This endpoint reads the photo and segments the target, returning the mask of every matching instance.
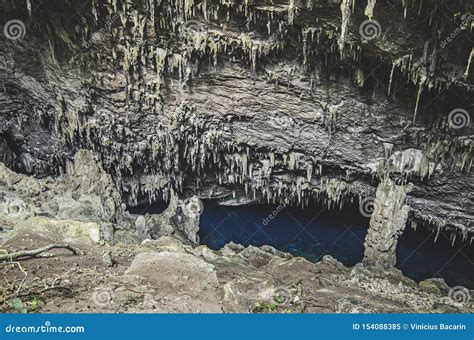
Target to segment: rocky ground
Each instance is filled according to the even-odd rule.
[[[53,244],[69,244],[79,251],[75,254],[67,249],[55,249],[33,256],[0,260],[0,311],[5,312],[161,312],[224,313],[241,312],[248,313],[277,312],[285,313],[420,312],[432,313],[451,312],[474,312],[474,306],[463,290],[454,293],[441,279],[431,279],[417,283],[405,277],[394,268],[382,269],[369,269],[361,264],[348,268],[329,256],[316,263],[281,252],[269,246],[247,247],[231,243],[217,252],[196,243],[196,230],[190,227],[196,220],[194,202],[177,200],[161,215],[134,216],[125,211],[110,176],[106,174],[90,152],[80,151],[68,167],[68,173],[56,179],[39,179],[15,173],[0,163],[0,255],[34,249]],[[149,239],[143,234],[152,230],[156,239]]]

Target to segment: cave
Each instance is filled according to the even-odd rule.
[[[327,210],[322,206],[313,205],[311,209],[303,209],[296,207],[281,207],[273,205],[253,206],[221,206],[215,202],[204,202],[204,208],[200,222],[200,244],[204,244],[215,250],[220,250],[226,243],[233,242],[247,246],[251,245],[257,247],[269,245],[280,251],[285,251],[297,256],[301,256],[313,262],[321,261],[324,255],[328,255],[348,266],[353,266],[362,261],[364,253],[363,245],[370,219],[361,215],[357,206],[348,207],[343,210]],[[455,286],[463,286],[474,290],[474,273],[472,266],[474,262],[474,245],[466,241],[452,242],[445,233],[437,236],[428,231],[425,226],[418,226],[416,231],[408,225],[400,238],[397,250],[397,267],[407,276],[418,282],[433,277],[442,278],[449,284]]]
[[[175,0],[0,0],[0,245],[2,253],[18,255],[18,250],[67,244],[54,267],[66,287],[47,297],[41,291],[51,283],[34,265],[53,270],[47,256],[25,260],[25,271],[37,273],[22,280],[22,269],[4,266],[2,274],[14,283],[2,290],[10,298],[0,301],[0,310],[13,312],[15,297],[36,294],[45,302],[38,309],[47,312],[260,312],[279,311],[346,313],[473,312],[473,281],[474,199],[472,166],[473,146],[473,1],[397,0]],[[283,305],[275,302],[272,294],[282,288],[295,298]],[[88,268],[75,277],[68,270],[75,267]],[[139,297],[130,302],[119,286]],[[166,289],[168,300],[154,301]],[[193,287],[188,278],[199,278]],[[314,292],[324,297],[316,302]],[[110,296],[114,303],[101,301]],[[68,296],[73,291],[75,304]]]
[[[352,266],[362,261],[364,250],[363,243],[368,229],[368,219],[359,213],[358,207],[341,211],[326,209],[322,206],[314,205],[310,208],[303,209],[296,207],[283,207],[272,205],[228,206],[221,206],[214,202],[204,202],[204,209],[201,216],[199,232],[201,244],[205,244],[215,250],[221,249],[226,243],[233,242],[247,246],[251,245],[257,247],[269,245],[281,251],[304,257],[311,261],[316,262],[322,260],[324,255],[330,255],[347,266]]]
[[[329,255],[346,266],[352,267],[364,259],[364,243],[369,225],[370,216],[362,215],[357,204],[348,205],[342,209],[330,209],[316,202],[309,202],[310,207],[303,208],[298,206],[269,204],[223,205],[217,200],[204,200],[199,223],[199,244],[207,246],[211,249],[218,251],[231,242],[245,247],[252,246],[256,247],[270,246],[280,251],[304,258],[312,262],[321,261],[325,255]],[[396,267],[408,277],[418,282],[434,277],[442,279],[452,286],[463,286],[474,290],[474,272],[472,267],[474,259],[474,245],[466,240],[455,240],[444,232],[437,234],[430,231],[428,225],[413,225],[408,222],[398,242]],[[152,202],[145,201],[138,205],[129,208],[130,213],[138,215],[161,214],[168,208],[169,202],[162,201]]]

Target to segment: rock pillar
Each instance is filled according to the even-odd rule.
[[[398,185],[392,180],[387,178],[380,183],[377,189],[374,204],[374,209],[371,216],[369,228],[364,245],[364,263],[368,265],[379,266],[386,268],[396,265],[396,248],[399,236],[405,228],[409,211],[409,206],[405,204],[406,195],[411,189],[411,185],[403,186]]]
[[[138,235],[143,239],[149,238],[156,239],[162,236],[168,236],[173,235],[184,242],[187,240],[194,244],[199,244],[199,238],[198,233],[199,229],[200,215],[203,210],[203,205],[201,201],[196,195],[189,198],[182,200],[171,190],[170,193],[170,202],[168,207],[160,214],[149,214],[138,217],[135,223]]]

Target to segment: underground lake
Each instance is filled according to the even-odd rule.
[[[211,201],[204,201],[204,209],[201,216],[199,232],[201,243],[217,251],[230,241],[246,246],[251,245],[257,246],[270,245],[279,250],[303,257],[314,262],[318,261],[327,253],[347,266],[352,266],[362,260],[364,251],[363,243],[368,229],[369,219],[361,215],[357,206],[345,207],[343,211],[327,209],[317,205],[310,208],[301,209],[296,207],[281,207],[269,205],[224,206]],[[470,289],[474,289],[474,245],[467,242],[457,241],[453,244],[442,231],[435,242],[435,235],[421,225],[415,230],[408,226],[400,237],[397,249],[397,267],[407,276],[418,282],[431,277],[443,278],[450,286],[461,285]]]

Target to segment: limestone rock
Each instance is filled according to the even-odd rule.
[[[26,230],[37,233],[58,242],[68,242],[73,243],[80,242],[91,243],[89,242],[98,243],[102,240],[101,235],[102,235],[99,224],[91,222],[82,222],[70,220],[51,219],[46,217],[32,217],[14,225],[14,229],[15,233],[20,233]]]
[[[151,252],[138,254],[127,271],[126,275],[137,275],[144,278],[159,291],[167,294],[167,298],[172,301],[176,300],[176,306],[181,306],[181,312],[191,312],[195,313],[204,312],[213,313],[221,311],[218,292],[219,283],[213,266],[191,255],[179,253],[165,252]]]
[[[0,159],[13,169],[42,178],[76,174],[77,183],[89,183],[97,196],[111,198],[103,200],[104,216],[112,217],[117,210],[117,192],[130,206],[142,199],[167,201],[172,189],[183,199],[194,197],[218,199],[227,204],[272,203],[283,206],[293,203],[305,208],[313,199],[329,207],[341,207],[372,194],[384,176],[413,183],[415,189],[406,196],[411,209],[410,218],[467,238],[473,238],[472,175],[472,103],[472,47],[464,42],[472,40],[470,29],[458,29],[452,41],[442,40],[452,34],[452,27],[464,27],[473,18],[463,1],[451,1],[444,4],[451,17],[438,12],[436,2],[424,2],[411,7],[408,1],[375,4],[349,0],[312,3],[306,7],[291,0],[288,8],[247,3],[243,13],[239,4],[204,6],[202,1],[186,1],[177,3],[126,1],[126,6],[91,0],[83,6],[73,0],[51,9],[45,1],[35,9],[46,12],[64,24],[52,26],[46,17],[28,11],[19,3],[4,10],[7,17],[18,18],[29,24],[25,44],[13,44],[7,39],[1,40],[0,66],[2,114],[0,124]],[[118,192],[109,191],[109,180],[96,171],[98,162],[114,181]],[[183,231],[192,242],[196,242],[191,214],[183,213],[191,223]],[[96,153],[96,158],[81,152],[73,167],[70,158],[79,148]],[[201,29],[194,35],[184,23],[192,15],[193,22]],[[449,113],[461,112],[460,125],[454,127]],[[52,30],[54,44],[44,44],[44,33]],[[367,23],[381,29],[364,31],[359,24]],[[154,238],[168,234],[170,230],[157,230]],[[23,59],[33,61],[24,69],[19,61]],[[76,20],[68,20],[67,13],[77,13]],[[430,16],[418,26],[409,24]],[[373,73],[363,71],[376,63]],[[441,104],[433,115],[433,103]],[[52,49],[40,54],[45,45]],[[256,24],[257,16],[263,24]]]
[[[398,237],[404,229],[408,219],[409,207],[406,203],[406,194],[411,190],[411,186],[400,186],[395,184],[395,182],[387,178],[382,182],[378,186],[375,198],[373,212],[370,221],[368,233],[365,240],[364,258],[364,262],[368,264],[377,264],[383,267],[394,266],[396,262],[396,248]]]

